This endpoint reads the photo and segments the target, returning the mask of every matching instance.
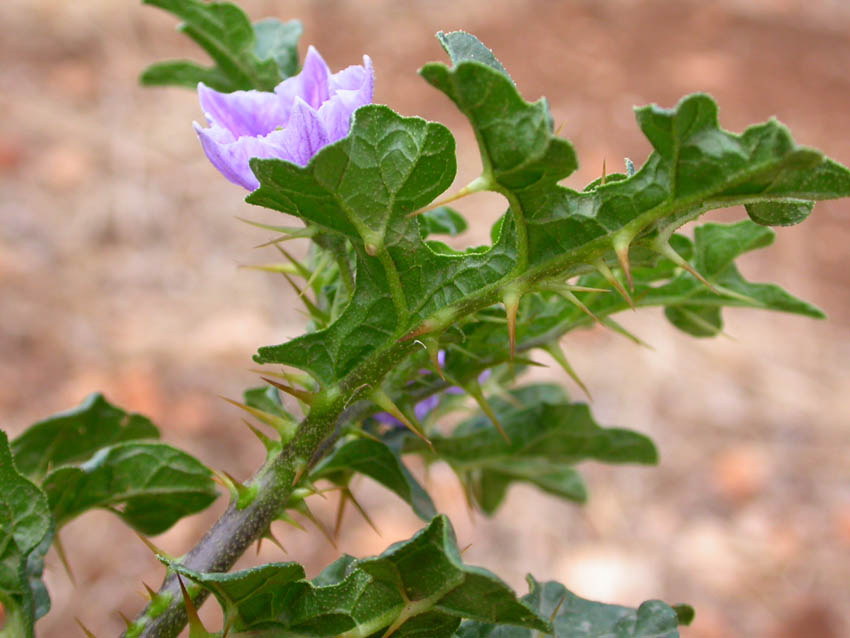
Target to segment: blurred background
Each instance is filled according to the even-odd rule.
[[[208,464],[246,479],[260,463],[264,452],[240,424],[240,414],[216,395],[235,397],[259,380],[249,370],[255,348],[301,334],[304,321],[282,279],[238,267],[274,259],[272,251],[252,249],[268,236],[233,219],[236,215],[270,223],[286,223],[279,215],[243,203],[244,192],[221,177],[203,156],[190,122],[203,119],[193,91],[139,88],[137,74],[154,60],[203,55],[176,31],[173,16],[134,2],[107,0],[5,0],[0,9],[0,425],[14,436],[32,422],[77,404],[95,389],[122,406],[149,415],[162,428],[165,441],[184,447]],[[653,436],[662,455],[659,468],[584,466],[591,498],[583,509],[517,486],[493,520],[469,514],[449,469],[433,467],[428,482],[439,508],[451,515],[468,562],[489,567],[522,592],[525,573],[562,581],[579,595],[633,606],[650,597],[693,604],[698,614],[685,638],[837,638],[850,634],[850,400],[850,260],[850,201],[819,204],[803,226],[778,230],[776,244],[740,261],[748,279],[774,281],[826,310],[828,322],[744,310],[725,310],[727,338],[696,340],[678,332],[651,309],[621,319],[653,348],[640,348],[602,328],[572,334],[563,345],[594,397],[592,409],[601,424],[631,427]],[[733,131],[774,116],[790,126],[797,140],[850,165],[850,4],[837,0],[606,1],[245,0],[250,17],[303,20],[302,54],[312,42],[335,70],[372,56],[377,74],[376,102],[447,124],[459,139],[459,185],[476,176],[481,165],[468,126],[448,101],[415,74],[423,62],[446,59],[433,35],[438,30],[467,29],[493,48],[528,100],[547,95],[557,125],[576,146],[582,168],[565,183],[577,188],[629,157],[640,166],[650,149],[633,120],[632,106],[654,102],[671,107],[688,92],[707,91],[717,98],[722,126]],[[108,513],[92,513],[66,527],[62,536],[78,585],[73,586],[53,553],[46,564],[54,610],[38,625],[41,638],[76,636],[75,615],[100,636],[116,635],[123,626],[117,611],[133,617],[143,605],[141,580],[156,586],[163,573],[143,544]],[[351,512],[338,540],[339,551],[368,556],[411,534],[421,525],[402,502],[365,479],[354,488],[383,535],[379,537]],[[289,555],[268,544],[239,563],[298,559],[312,575],[338,554],[314,529],[306,534],[282,525],[276,531]],[[474,224],[461,246],[483,243],[503,204],[497,196],[477,195],[457,204]],[[208,512],[191,518],[154,540],[168,552],[181,555],[225,507],[224,499]],[[336,496],[314,503],[319,516],[332,525]],[[536,375],[562,380],[577,398],[578,390],[553,366]],[[715,220],[740,219],[742,209],[711,214]],[[213,623],[218,612],[211,603],[202,612]]]

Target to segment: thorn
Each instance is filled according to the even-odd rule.
[[[463,549],[460,550],[460,554],[462,555],[471,547],[473,543],[470,542],[470,543],[466,545]]]
[[[556,616],[559,610],[565,601],[567,597],[566,591],[562,596],[557,604],[554,609],[549,619],[551,625],[554,621]]]
[[[572,289],[569,285],[555,282],[549,282],[544,286],[548,289],[560,295],[584,312],[594,320],[601,323],[601,319],[596,315],[582,302],[573,294]]]
[[[292,420],[282,417],[278,415],[272,414],[237,401],[232,400],[219,394],[219,398],[247,412],[262,422],[274,428],[280,435],[283,442],[288,442],[294,434],[297,426]]]
[[[304,474],[307,470],[309,466],[309,463],[301,463],[296,469],[292,484],[293,488],[298,485]]]
[[[622,230],[614,235],[613,240],[613,248],[616,254],[621,267],[626,277],[630,291],[634,289],[629,260],[629,246],[634,236],[623,234]]]
[[[568,361],[558,341],[554,341],[543,347],[580,388],[584,392],[588,399],[592,401],[592,397],[586,386],[578,376]]]
[[[297,285],[288,274],[282,272],[282,274],[296,292],[298,296],[304,304],[312,318],[316,318],[326,324],[329,323],[329,315],[320,309],[305,295],[305,291],[301,289]]]
[[[606,183],[607,176],[606,165],[606,158],[603,157],[602,168],[601,178],[600,182],[600,186],[604,186]]]
[[[264,381],[284,392],[294,397],[306,405],[312,405],[316,397],[315,393],[304,390],[301,390],[275,381],[264,376],[260,376]]]
[[[151,601],[155,600],[156,599],[158,595],[156,591],[155,591],[143,581],[142,583],[147,593],[147,594]]]
[[[255,246],[255,248],[262,248],[271,245],[278,246],[280,243],[296,239],[313,237],[318,232],[311,228],[306,228],[304,229],[291,229],[295,232],[286,233],[281,236]],[[268,229],[272,229],[275,227],[265,227]],[[276,227],[281,229],[287,227]]]
[[[477,379],[473,379],[462,386],[467,393],[476,401],[480,408],[493,424],[499,432],[509,446],[511,441],[502,426],[492,408],[486,400]]]
[[[349,406],[351,402],[355,400],[355,399],[362,390],[371,387],[369,383],[363,383],[355,388],[350,395],[346,400],[344,404],[344,410]]]
[[[405,217],[410,218],[417,216],[435,209],[462,198],[470,194],[486,190],[490,188],[490,180],[482,176],[480,176],[454,194],[437,201],[419,210],[410,213]]]
[[[207,638],[209,635],[199,618],[197,610],[188,593],[180,574],[178,572],[177,578],[182,594],[187,613],[189,628],[190,626],[189,638]]]
[[[289,554],[285,548],[272,532],[270,526],[263,535],[258,540],[258,542],[265,539],[269,541],[280,549],[284,554]]]
[[[655,349],[650,345],[626,329],[619,323],[609,317],[602,318],[602,324],[617,333],[627,338],[636,344],[647,348],[654,351]]]
[[[602,258],[599,258],[594,264],[598,271],[606,280],[611,285],[623,296],[632,310],[636,310],[633,300],[625,288],[616,277]]]
[[[315,516],[303,500],[296,506],[296,510],[303,515],[315,525],[333,547],[334,549],[338,549],[337,545],[334,539],[322,522],[317,518]]]
[[[147,538],[137,531],[133,530],[133,531],[138,537],[148,548],[156,557],[161,556],[171,561],[177,560],[174,557],[165,552],[157,546]]]
[[[287,381],[292,385],[298,384],[306,388],[311,388],[316,387],[314,380],[308,373],[286,370],[280,372],[258,368],[250,368],[249,371],[261,375],[265,375]]]
[[[408,418],[392,401],[389,396],[380,389],[376,389],[371,393],[370,397],[377,405],[397,419],[415,435],[426,443],[433,452],[435,451],[431,442],[421,431],[420,428],[413,424]]]
[[[655,242],[654,247],[658,253],[665,257],[681,268],[688,272],[716,294],[721,294],[715,286],[711,283],[688,262],[667,242]]]
[[[290,235],[300,233],[309,232],[309,235],[303,235],[306,236],[311,236],[317,234],[317,229],[314,227],[298,228],[300,227],[290,227],[271,225],[256,222],[237,216],[236,219],[250,225],[263,229]]]
[[[350,493],[347,489],[340,492],[340,499],[338,505],[334,530],[333,534],[335,538],[339,538],[339,531],[340,531],[346,504]]]
[[[278,515],[277,519],[290,525],[303,532],[307,531],[305,527],[292,517],[285,511]]]
[[[348,497],[354,506],[358,511],[367,523],[379,537],[383,537],[381,533],[360,503],[359,503],[351,492],[349,488],[345,488]]]
[[[521,298],[521,294],[514,290],[508,289],[505,293],[503,302],[505,307],[508,326],[508,330],[510,346],[510,352],[511,362],[514,358],[516,349],[516,330],[517,314]]]
[[[312,288],[313,285],[317,277],[326,270],[332,258],[329,254],[324,254],[316,265],[311,275],[305,283],[305,288]]]
[[[76,586],[77,584],[76,580],[71,569],[69,561],[63,545],[59,536],[58,531],[54,538],[53,543],[56,548],[57,553],[72,585]]]
[[[242,500],[244,496],[250,494],[251,489],[236,479],[229,472],[216,470],[211,468],[214,480],[227,489],[230,493],[232,500],[238,503]]]
[[[256,270],[264,272],[279,273],[298,274],[296,268],[290,264],[276,263],[270,263],[266,264],[240,264],[238,268]]]
[[[252,425],[246,420],[242,418],[242,421],[260,441],[268,452],[274,451],[278,446],[278,444]]]
[[[115,612],[122,620],[125,624],[127,630],[128,630],[133,626],[133,622],[129,620],[129,618],[124,614],[120,611]]]
[[[87,638],[97,638],[82,622],[79,618],[75,617],[75,620],[82,631],[83,631]]]

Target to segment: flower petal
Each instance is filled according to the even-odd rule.
[[[311,45],[308,49],[302,69],[297,75],[286,79],[275,88],[275,92],[281,100],[288,104],[293,104],[296,98],[300,98],[314,109],[318,109],[330,96],[329,82],[330,76],[330,70],[318,51]]]
[[[269,141],[283,149],[284,154],[278,157],[292,162],[301,166],[306,166],[315,154],[330,142],[324,126],[316,111],[300,98],[296,96],[287,128],[280,131],[276,131],[268,136]]]
[[[228,130],[234,137],[266,135],[275,128],[286,125],[289,115],[289,105],[274,93],[257,91],[236,91],[232,93],[220,93],[199,82],[198,89],[200,103],[206,117],[211,125],[217,125]]]
[[[195,122],[195,129],[204,150],[213,165],[230,181],[252,191],[259,187],[259,183],[251,170],[249,162],[251,158],[282,158],[287,159],[285,151],[267,137],[251,137],[243,136],[232,142],[232,137],[228,132],[220,127],[202,128]]]
[[[347,136],[349,132],[352,114],[359,108],[372,102],[374,85],[374,77],[371,61],[368,56],[364,56],[364,66],[352,66],[334,75],[331,79],[333,94],[319,109],[319,115],[325,127],[330,142],[335,142]]]

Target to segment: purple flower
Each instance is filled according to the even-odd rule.
[[[276,158],[305,166],[320,149],[347,136],[352,115],[357,108],[372,102],[374,77],[371,60],[365,55],[363,66],[351,66],[333,75],[317,51],[310,46],[300,73],[283,81],[271,93],[253,90],[220,93],[200,83],[198,89],[200,104],[211,127],[203,128],[196,122],[194,126],[206,154],[215,167],[229,180],[249,190],[254,190],[260,186],[249,165],[250,158]]]

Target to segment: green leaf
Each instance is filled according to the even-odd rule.
[[[496,397],[489,402],[510,442],[506,442],[487,416],[482,413],[460,424],[450,436],[435,434],[430,437],[436,457],[449,463],[467,486],[485,513],[492,514],[502,502],[510,485],[515,482],[526,482],[554,495],[578,502],[586,500],[586,490],[582,479],[573,466],[577,462],[590,459],[610,463],[657,464],[657,452],[651,440],[641,434],[618,428],[603,428],[596,424],[585,404],[569,402],[559,387],[551,384],[538,384],[510,390],[511,401]],[[418,440],[409,439],[406,449],[430,456],[428,449]]]
[[[298,65],[297,43],[302,31],[299,21],[281,22],[275,19],[263,20],[252,25],[245,13],[237,6],[228,2],[202,2],[198,0],[142,0],[146,3],[166,10],[183,20],[179,28],[207,52],[215,64],[211,67],[203,67],[193,62],[180,60],[156,63],[142,73],[141,82],[147,85],[174,85],[195,88],[200,81],[216,90],[224,92],[253,89],[270,91],[285,78],[294,74]]]
[[[297,19],[284,22],[274,18],[268,18],[254,23],[253,27],[256,39],[254,50],[256,57],[261,60],[274,59],[278,66],[282,79],[295,75],[298,71],[299,61],[297,49],[298,42],[303,32],[302,24]]]
[[[77,467],[61,467],[49,473],[43,483],[58,528],[88,509],[99,507],[113,510],[129,525],[144,534],[153,535],[163,532],[181,518],[204,509],[216,499],[217,493],[209,470],[190,455],[165,444],[130,441],[100,449],[86,462]]]
[[[721,309],[715,306],[697,306],[682,305],[678,306],[666,306],[664,313],[666,318],[677,328],[694,337],[714,337],[722,332],[723,325]]]
[[[577,596],[558,583],[552,581],[540,584],[529,575],[530,593],[522,598],[542,616],[553,618],[554,638],[679,638],[677,611],[661,601],[653,600],[645,602],[636,609],[590,601]],[[462,624],[456,635],[460,638],[533,638],[533,632],[521,627],[503,627],[495,624],[467,621]]]
[[[357,472],[368,476],[392,491],[409,504],[417,515],[427,522],[436,515],[436,510],[429,496],[397,456],[387,445],[374,440],[361,438],[344,442],[320,462],[310,475],[313,480],[326,478],[342,485],[347,485],[352,473]]]
[[[139,414],[127,412],[111,404],[98,392],[87,397],[80,406],[55,415],[34,424],[12,442],[11,448],[15,459],[15,463],[22,473],[37,480],[41,479],[49,468],[54,468],[86,459],[100,448],[120,442],[143,439],[155,439],[159,437],[159,432],[149,419]]]
[[[333,636],[349,638],[377,635],[392,624],[403,635],[423,635],[435,638],[446,638],[454,633],[461,618],[473,618],[483,621],[522,626],[539,631],[549,631],[549,623],[519,600],[505,584],[487,570],[462,564],[453,531],[446,517],[439,516],[410,540],[395,544],[378,557],[359,560],[344,557],[333,564],[313,582],[304,579],[302,567],[293,563],[279,563],[228,574],[195,572],[173,562],[166,561],[170,567],[212,592],[224,610],[225,622],[236,632],[256,632],[261,635],[294,634],[323,638]]]
[[[467,230],[468,226],[467,222],[463,216],[453,209],[447,206],[440,206],[423,214],[419,217],[420,221],[420,233],[423,238],[435,234],[449,235],[453,237],[459,235]]]
[[[463,61],[472,60],[482,63],[510,77],[507,71],[491,50],[481,43],[475,36],[463,31],[445,33],[441,31],[435,34],[440,43],[449,55],[455,65]]]
[[[814,202],[808,201],[800,201],[798,202],[767,202],[747,204],[745,208],[750,218],[758,224],[766,226],[786,226],[795,225],[805,220],[814,209]]]
[[[34,620],[49,609],[49,599],[45,600],[45,592],[40,581],[40,568],[46,548],[41,548],[45,539],[49,547],[53,526],[46,496],[41,489],[18,471],[11,451],[6,433],[0,430],[0,601],[5,609],[5,624],[0,630],[0,636],[23,637],[32,638]],[[32,565],[27,563],[34,556]]]

